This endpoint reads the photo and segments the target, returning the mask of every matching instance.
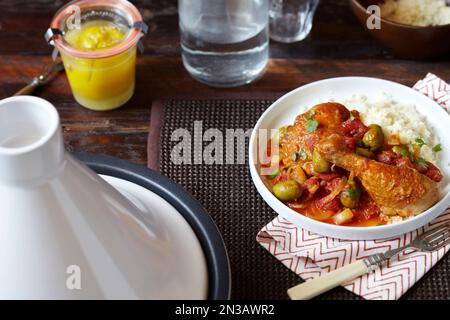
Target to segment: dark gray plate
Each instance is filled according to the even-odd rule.
[[[190,225],[196,234],[201,244],[208,264],[209,282],[209,291],[208,298],[214,300],[225,300],[230,298],[231,288],[231,276],[229,263],[225,246],[221,236],[215,224],[209,215],[196,199],[180,186],[155,171],[134,163],[109,156],[77,153],[75,156],[86,164],[98,174],[107,175],[115,177],[129,181],[139,185],[155,193],[163,198],[179,211]]]

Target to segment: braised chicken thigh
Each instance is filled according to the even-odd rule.
[[[430,207],[438,201],[439,195],[436,183],[426,176],[419,173],[416,169],[406,166],[396,166],[390,165],[363,157],[356,154],[348,148],[342,136],[337,134],[333,134],[323,139],[316,145],[317,150],[325,159],[350,172],[359,178],[364,188],[374,200],[381,209],[384,214],[406,216],[415,215],[422,212]]]

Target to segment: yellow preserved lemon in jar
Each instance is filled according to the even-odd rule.
[[[133,95],[135,86],[135,75],[137,43],[142,34],[142,28],[138,22],[142,19],[136,8],[126,0],[113,0],[108,2],[112,8],[105,7],[105,2],[82,0],[71,4],[77,6],[81,10],[79,24],[70,26],[67,21],[70,16],[70,7],[61,9],[56,15],[52,23],[52,31],[61,27],[61,32],[53,37],[54,44],[59,50],[74,97],[77,102],[86,108],[99,111],[111,110],[119,107],[126,103]],[[100,7],[95,8],[98,2]]]
[[[128,50],[115,56],[96,59],[87,59],[72,57],[63,53],[61,53],[69,81],[75,99],[82,105],[88,108],[96,110],[108,110],[113,109],[122,105],[130,99],[134,91],[136,55],[136,47],[133,47]],[[100,21],[92,21],[81,26],[81,29],[77,29],[71,30],[64,35],[64,39],[73,47],[82,50],[99,50],[111,47],[121,42],[126,35],[126,31],[121,30],[111,22],[98,20]]]

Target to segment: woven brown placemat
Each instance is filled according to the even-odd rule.
[[[210,128],[217,128],[225,135],[226,129],[251,129],[259,117],[274,99],[258,99],[254,97],[246,99],[241,97],[237,99],[175,99],[155,102],[152,107],[152,117],[150,129],[148,158],[150,167],[159,168],[160,172],[183,186],[199,200],[215,221],[224,239],[230,259],[232,274],[232,299],[287,299],[286,289],[302,281],[299,277],[285,267],[256,242],[255,238],[258,231],[276,216],[275,212],[263,201],[252,184],[247,164],[216,164],[210,165],[204,164],[178,165],[171,162],[171,150],[179,141],[171,141],[172,134],[176,129],[185,128],[193,134],[194,121],[202,121],[203,132]],[[447,255],[409,291],[404,295],[402,299],[450,299],[450,261]],[[343,288],[337,288],[322,295],[317,299],[361,299]],[[211,143],[206,141],[203,146]]]

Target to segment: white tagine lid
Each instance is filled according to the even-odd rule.
[[[205,299],[208,295],[208,275],[205,257],[198,239],[189,225],[175,208],[159,196],[142,187],[121,179],[107,177],[103,179],[64,151],[62,134],[57,111],[49,102],[35,97],[22,96],[0,100],[0,219],[0,299]]]

